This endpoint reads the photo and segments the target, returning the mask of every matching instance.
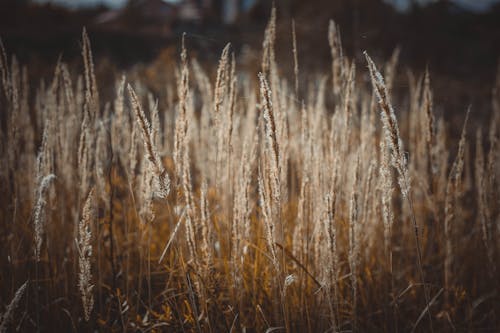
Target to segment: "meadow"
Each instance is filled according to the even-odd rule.
[[[494,332],[499,329],[500,187],[500,70],[492,95],[486,126],[475,120],[473,105],[454,111],[462,121],[457,130],[445,113],[435,113],[431,72],[405,72],[398,65],[398,48],[389,60],[371,58],[369,49],[362,62],[351,60],[342,49],[341,30],[332,20],[325,41],[331,48],[331,66],[316,74],[301,69],[301,58],[315,56],[298,52],[294,25],[290,28],[292,69],[285,71],[275,53],[276,12],[274,8],[264,34],[259,69],[240,68],[230,43],[221,51],[220,62],[205,66],[192,57],[183,37],[179,58],[165,69],[166,76],[143,75],[137,70],[114,73],[111,86],[97,80],[89,35],[83,29],[81,67],[68,64],[60,57],[49,80],[30,81],[29,68],[8,53],[8,46],[1,45],[0,68],[0,332],[121,332]],[[409,89],[395,89],[394,81],[404,79]]]

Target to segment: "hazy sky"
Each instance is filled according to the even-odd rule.
[[[128,1],[126,0],[34,0],[35,2],[39,2],[44,3],[49,2],[61,4],[71,7],[88,6],[92,6],[98,4],[103,4],[107,5],[111,7],[120,7]],[[471,10],[478,11],[482,11],[487,10],[492,3],[500,1],[500,0],[450,0]],[[394,4],[398,9],[403,10],[407,9],[411,1],[412,0],[383,0],[386,2]],[[437,0],[417,0],[417,2],[423,3],[427,3],[432,2]],[[164,1],[176,3],[182,0],[165,0]]]

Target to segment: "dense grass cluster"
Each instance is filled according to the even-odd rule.
[[[463,110],[463,130],[460,138],[454,137],[446,119],[434,115],[430,74],[408,75],[408,94],[393,94],[398,52],[384,65],[376,65],[366,52],[364,62],[356,64],[343,53],[338,27],[331,21],[329,35],[333,65],[322,74],[300,73],[300,56],[293,26],[291,51],[294,79],[283,76],[275,55],[276,14],[274,9],[264,35],[262,62],[259,72],[240,71],[230,45],[224,47],[217,68],[206,72],[195,59],[190,58],[183,41],[180,62],[163,88],[154,95],[136,73],[116,74],[115,96],[104,96],[95,74],[89,38],[84,30],[82,37],[83,72],[59,61],[50,82],[28,82],[28,69],[6,54],[2,45],[1,63],[0,271],[1,331],[99,331],[270,332],[491,331],[499,328],[500,168],[499,160],[500,80],[493,92],[490,127],[473,129],[467,122],[467,105]]]

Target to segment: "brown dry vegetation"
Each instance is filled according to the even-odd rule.
[[[28,69],[1,50],[0,231],[0,302],[3,306],[0,331],[126,331],[267,332],[484,331],[499,330],[498,303],[500,215],[499,166],[500,78],[493,90],[489,128],[474,128],[467,123],[467,105],[463,107],[462,137],[454,137],[446,119],[435,117],[430,73],[408,75],[410,91],[400,97],[392,95],[398,52],[386,63],[376,65],[365,52],[366,62],[356,64],[343,54],[339,28],[332,21],[325,42],[331,45],[332,65],[322,73],[301,75],[296,43],[290,46],[296,78],[283,77],[275,55],[276,19],[274,10],[265,32],[260,73],[240,69],[229,45],[223,50],[212,79],[183,46],[180,61],[163,84],[145,81],[134,68],[124,75],[117,74],[115,88],[102,87],[95,77],[90,42],[84,30],[81,41],[84,69],[80,74],[60,60],[50,81],[28,82]],[[147,87],[164,85],[155,96]],[[392,99],[401,107],[394,111]]]

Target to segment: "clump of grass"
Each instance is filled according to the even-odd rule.
[[[291,67],[289,78],[275,48],[279,29],[277,9],[273,9],[265,33],[259,74],[240,67],[238,53],[228,44],[222,49],[219,62],[206,66],[188,54],[185,34],[179,60],[166,80],[157,82],[148,76],[152,69],[135,67],[115,75],[114,86],[103,89],[98,62],[94,65],[89,36],[84,29],[82,36],[83,73],[59,59],[51,79],[35,85],[28,84],[28,70],[0,46],[0,106],[6,115],[0,119],[0,166],[0,182],[4,187],[0,210],[1,281],[0,298],[16,294],[8,309],[16,308],[27,286],[13,290],[28,277],[35,287],[34,301],[27,296],[24,315],[15,323],[12,309],[3,316],[0,330],[7,330],[13,323],[21,331],[47,330],[56,331],[227,331],[431,331],[495,329],[499,242],[495,223],[500,213],[498,206],[498,89],[494,96],[489,130],[478,129],[474,148],[470,148],[465,136],[454,138],[449,120],[436,117],[429,72],[409,75],[410,93],[402,92],[398,67],[399,48],[384,66],[385,80],[367,53],[368,71],[343,51],[339,27],[331,20],[328,35],[332,59],[331,67],[315,73],[299,66],[296,26],[292,22]],[[459,150],[454,162],[448,160],[453,154],[455,140]],[[487,260],[477,260],[477,253],[484,254]],[[427,317],[429,328],[419,324]],[[161,92],[149,88],[163,86]]]

